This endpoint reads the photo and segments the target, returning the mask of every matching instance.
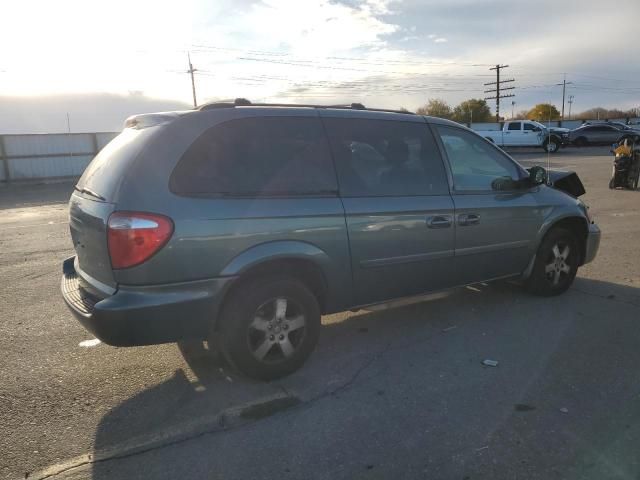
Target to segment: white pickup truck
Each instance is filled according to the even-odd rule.
[[[555,153],[562,146],[568,142],[568,129],[553,128],[549,129],[542,124],[534,121],[527,120],[505,121],[502,130],[475,130],[483,137],[501,147],[542,147],[546,151],[550,153]]]

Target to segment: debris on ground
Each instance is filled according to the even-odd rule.
[[[457,328],[457,325],[453,325],[449,327],[443,329],[442,332],[444,333],[448,332]]]
[[[536,407],[531,405],[523,404],[515,404],[514,407],[515,410],[521,412],[531,411],[536,409]]]
[[[483,365],[493,367],[497,367],[499,363],[498,361],[490,359],[486,359],[482,361],[482,363]]]
[[[560,412],[565,413],[563,414],[567,414],[569,412],[568,408],[564,407],[562,407],[561,409],[560,407]]]

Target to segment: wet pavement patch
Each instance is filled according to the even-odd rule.
[[[258,420],[275,414],[288,408],[292,407],[301,403],[299,398],[292,396],[288,396],[286,397],[273,399],[265,402],[248,406],[242,409],[239,416],[244,419]]]
[[[530,405],[524,404],[515,404],[514,406],[514,410],[520,412],[525,412],[535,410],[536,407]]]

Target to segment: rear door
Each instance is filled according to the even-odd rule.
[[[602,143],[611,144],[619,141],[622,136],[624,132],[617,128],[609,125],[604,125],[600,128],[602,128],[601,135]]]
[[[504,133],[504,146],[519,146],[523,144],[522,127],[522,122],[515,121],[507,123]]]
[[[468,130],[446,125],[436,125],[435,129],[447,158],[453,181],[452,197],[455,205],[456,227],[455,254],[455,268],[459,285],[517,274],[523,272],[530,260],[534,240],[543,220],[543,209],[538,206],[532,191],[523,189],[516,189],[513,182],[527,173],[501,151]]]
[[[336,163],[340,192],[344,207],[351,251],[351,257],[356,303],[363,305],[451,286],[455,281],[453,269],[453,253],[455,228],[453,220],[453,203],[450,197],[445,169],[432,134],[422,118],[416,117],[403,121],[362,118],[337,118],[329,112],[321,112]]]

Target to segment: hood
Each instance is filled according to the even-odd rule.
[[[551,132],[558,133],[566,133],[570,132],[570,129],[562,127],[552,127],[549,129]]]
[[[576,198],[586,193],[583,185],[577,174],[572,171],[563,171],[549,170],[548,173],[549,183],[551,187],[564,192]]]

